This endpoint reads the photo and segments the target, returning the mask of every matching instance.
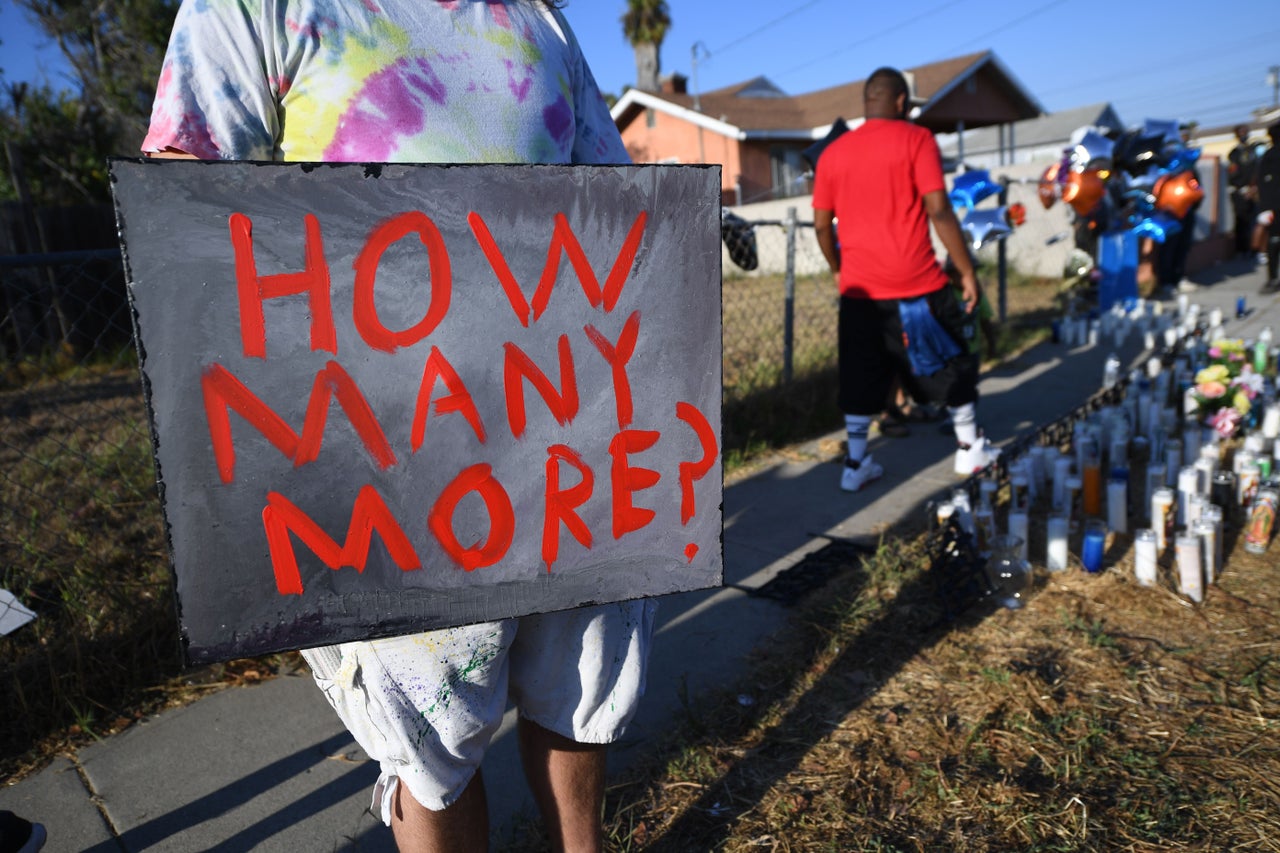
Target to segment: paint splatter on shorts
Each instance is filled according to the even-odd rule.
[[[383,770],[373,793],[373,805],[388,825],[397,782],[403,782],[416,800],[428,809],[440,810],[455,802],[477,770],[510,700],[524,718],[580,743],[610,743],[622,735],[643,693],[656,604],[645,600],[596,606],[378,640],[303,650],[316,682],[360,746]]]

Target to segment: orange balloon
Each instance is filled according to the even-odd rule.
[[[1166,175],[1157,180],[1153,188],[1156,208],[1169,213],[1179,219],[1184,218],[1192,206],[1204,198],[1204,191],[1190,170],[1173,175]]]
[[[1060,169],[1060,163],[1055,162],[1046,168],[1042,174],[1038,187],[1038,195],[1043,207],[1047,210],[1053,207],[1056,202],[1058,195],[1057,179]]]
[[[1097,169],[1090,169],[1082,172],[1068,172],[1062,191],[1062,200],[1069,204],[1078,215],[1086,216],[1093,211],[1101,200],[1105,191],[1105,184]]]

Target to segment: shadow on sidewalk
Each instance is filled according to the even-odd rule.
[[[344,732],[294,752],[224,786],[199,799],[155,817],[122,833],[111,841],[87,849],[86,853],[114,853],[152,849],[203,824],[216,820],[267,794],[286,780],[307,775],[318,765],[351,745],[351,737]],[[310,791],[300,798],[206,849],[220,851],[244,851],[256,849],[284,831],[351,797],[371,790],[380,770],[371,761],[353,764],[353,769]],[[379,821],[376,827],[349,841],[343,850],[384,849],[390,839]],[[193,765],[191,772],[200,772]]]
[[[778,721],[769,726],[762,743],[736,760],[657,838],[651,839],[644,849],[656,851],[682,849],[717,849],[729,836],[737,818],[760,806],[762,796],[797,768],[814,746],[833,733],[843,717],[875,696],[875,689],[952,632],[979,623],[1000,607],[986,598],[958,613],[940,595],[939,576],[927,572],[901,587],[884,612],[848,643]],[[812,465],[798,474],[781,465],[726,490],[726,543],[761,528],[774,529],[774,544],[785,553],[819,540],[868,542],[878,526],[905,535],[923,531],[928,506],[961,482],[949,479],[954,439],[925,424],[906,439],[880,439],[870,448],[887,471],[884,479],[852,497],[838,491],[839,462]],[[984,382],[1001,390],[985,393],[979,405],[979,418],[998,445],[1034,434],[1043,426],[1069,415],[1099,390],[1104,361],[1111,350],[1104,346],[1069,352],[1059,345],[1044,344],[984,376]],[[748,732],[796,682],[788,680],[726,727],[697,720],[697,710],[686,709],[681,747],[720,745]],[[826,605],[829,612],[852,607],[870,579],[855,548],[845,548],[846,565],[831,573],[829,584],[840,593],[820,589],[807,597]],[[801,680],[826,648],[822,628],[792,618],[788,632],[808,638],[787,670]],[[751,576],[778,555],[762,553],[757,564],[726,566],[726,584]],[[1124,364],[1136,364],[1141,357],[1140,342],[1130,339],[1118,352]],[[758,498],[734,515],[730,510],[748,490]],[[644,782],[623,789],[623,796],[643,796]],[[620,814],[640,804],[626,801],[610,809]],[[749,694],[761,688],[743,683],[734,692]],[[866,673],[868,679],[850,678],[850,673]],[[663,612],[664,619],[679,619],[679,614]],[[778,529],[789,525],[791,530],[779,538]],[[760,648],[775,646],[766,638]]]

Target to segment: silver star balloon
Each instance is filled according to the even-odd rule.
[[[1115,146],[1115,141],[1090,128],[1071,150],[1070,154],[1073,170],[1078,171],[1084,171],[1088,169],[1111,169],[1113,164],[1113,154]]]
[[[962,223],[962,227],[969,239],[974,252],[990,241],[1007,237],[1013,230],[1009,220],[1007,206],[993,209],[969,210]]]

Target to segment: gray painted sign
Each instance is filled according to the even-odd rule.
[[[211,661],[714,586],[722,584],[719,167],[615,167],[266,164],[115,160],[112,173],[188,661]]]

